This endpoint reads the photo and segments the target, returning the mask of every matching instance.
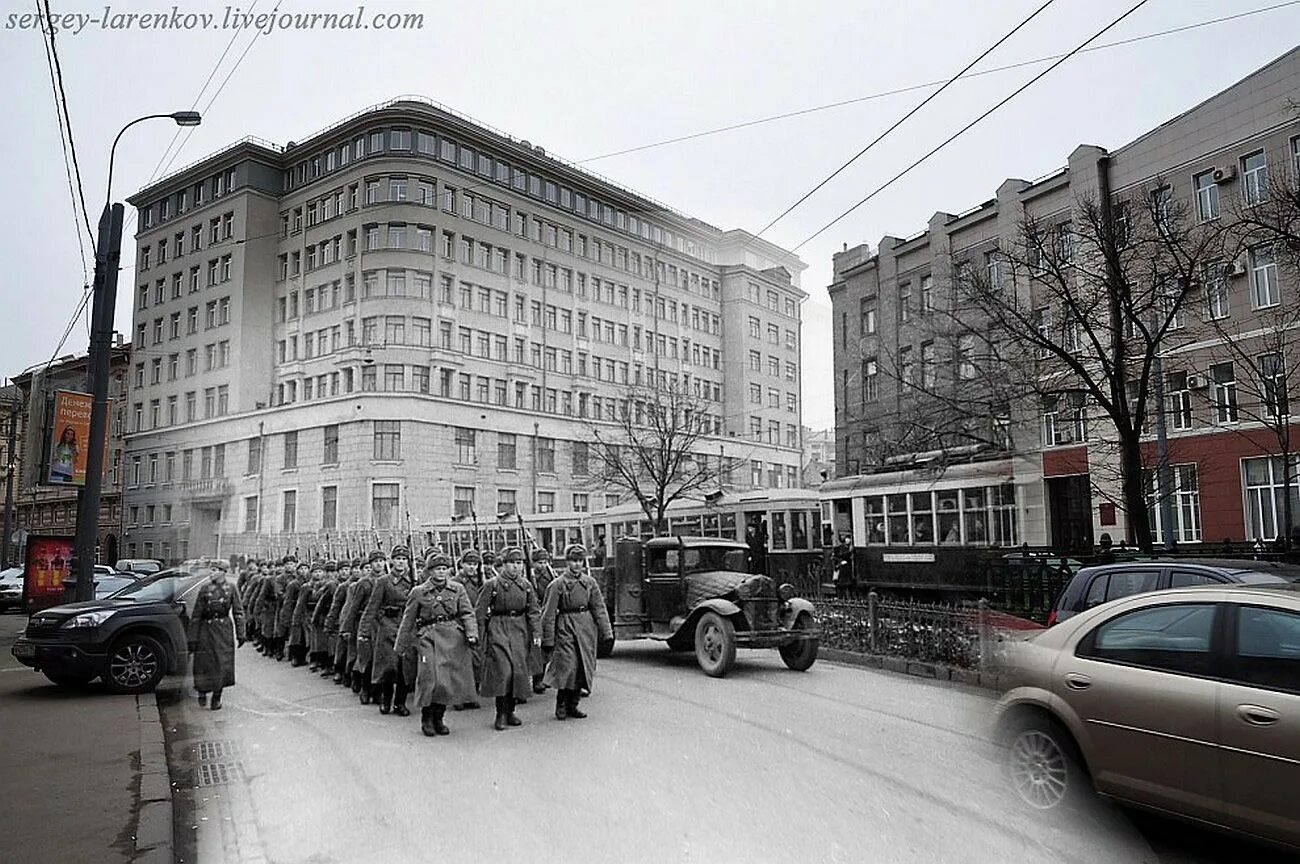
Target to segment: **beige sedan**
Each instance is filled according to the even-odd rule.
[[[999,704],[997,729],[1007,753],[1008,776],[1019,796],[1032,806],[1047,810],[1091,789],[1118,800],[1300,848],[1300,586],[1239,586],[1196,587],[1137,595],[1093,608],[1015,647],[1008,688]]]

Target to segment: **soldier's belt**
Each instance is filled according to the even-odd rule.
[[[558,614],[565,615],[573,615],[585,613],[589,611],[589,609],[585,607],[577,609],[562,609],[558,610]]]
[[[380,613],[386,617],[398,617],[402,612],[402,607],[392,606],[388,606],[381,608]]]
[[[430,618],[423,618],[417,619],[416,624],[417,628],[421,628],[432,625],[456,620],[449,616],[437,616]]]
[[[498,610],[494,609],[491,613],[493,617],[498,617],[502,616],[511,617],[519,617],[526,614],[526,610]]]

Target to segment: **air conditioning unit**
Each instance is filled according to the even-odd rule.
[[[1242,260],[1238,259],[1233,261],[1229,269],[1229,276],[1238,277],[1246,275],[1247,271],[1246,263]]]
[[[1205,389],[1208,385],[1208,381],[1205,377],[1193,374],[1188,374],[1186,383],[1189,390],[1194,390]]]
[[[1213,172],[1212,178],[1215,183],[1219,184],[1231,182],[1235,180],[1237,176],[1237,170],[1235,165],[1230,165],[1222,168],[1216,168]]]

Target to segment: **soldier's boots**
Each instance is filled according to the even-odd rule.
[[[569,704],[568,691],[564,689],[558,689],[556,695],[555,718],[561,721],[568,719],[568,708]]]
[[[348,674],[348,682],[350,688],[354,694],[360,694],[362,687],[362,681],[359,673],[352,669]]]
[[[363,679],[359,687],[359,696],[360,704],[365,705],[370,705],[374,694],[374,686],[367,681]],[[357,673],[359,678],[365,673]]]
[[[505,721],[507,726],[512,727],[522,726],[522,722],[515,713],[515,707],[518,700],[512,696],[505,696],[506,706]]]
[[[381,715],[387,715],[392,712],[394,691],[393,684],[386,680],[379,685],[379,711]]]
[[[406,717],[411,714],[406,704],[408,694],[404,683],[400,679],[396,686],[393,704],[393,715],[401,717]]]
[[[507,727],[507,717],[511,710],[509,697],[495,697],[495,701],[496,713],[493,725],[494,730],[499,731],[504,731]]]
[[[421,728],[422,734],[428,737],[432,737],[438,734],[434,719],[435,715],[435,709],[432,705],[421,708]]]
[[[532,677],[532,689],[535,694],[542,694],[550,687],[543,682],[544,674],[538,674],[533,676]]]
[[[222,691],[219,689],[214,691],[213,691],[210,704],[211,710],[215,711],[221,708]]]
[[[569,690],[568,695],[567,714],[569,718],[580,719],[585,719],[588,715],[579,709],[580,691],[576,690]]]
[[[433,704],[433,727],[438,735],[449,735],[450,731],[444,722],[446,706],[441,704]]]

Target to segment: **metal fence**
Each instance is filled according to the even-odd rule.
[[[823,600],[818,603],[818,618],[822,631],[821,644],[828,648],[870,655],[889,656],[968,669],[977,669],[992,662],[991,633],[987,604],[971,605],[885,600],[872,591],[865,600],[849,599]]]

